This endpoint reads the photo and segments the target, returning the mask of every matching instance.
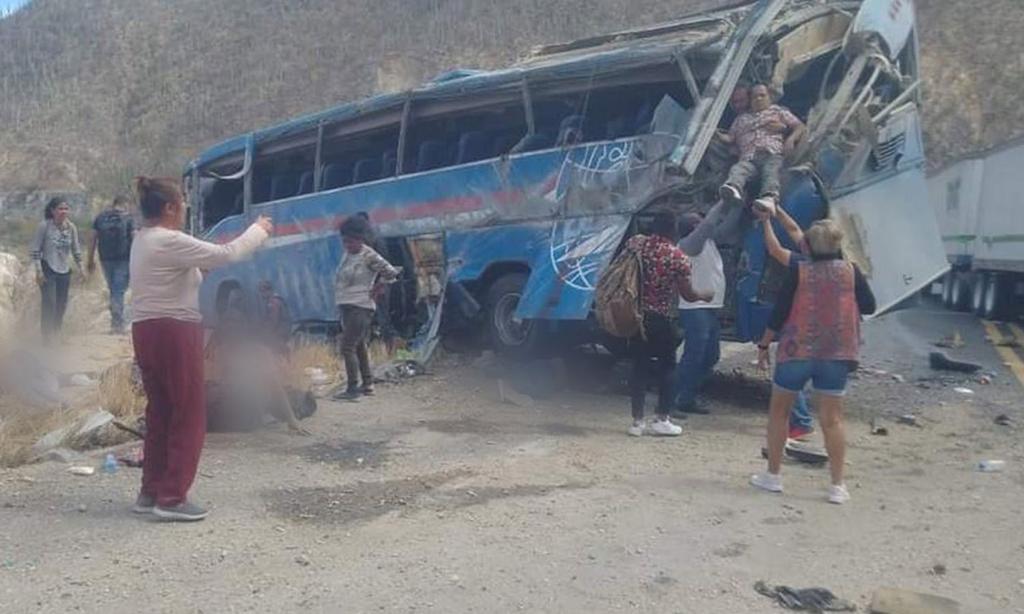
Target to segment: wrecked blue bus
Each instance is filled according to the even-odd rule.
[[[526,61],[499,71],[450,71],[417,88],[351,103],[227,140],[200,154],[183,173],[192,204],[190,225],[199,236],[222,243],[238,235],[258,214],[275,220],[275,235],[253,260],[210,273],[200,294],[204,314],[211,316],[232,291],[254,292],[260,279],[270,280],[289,305],[296,323],[321,324],[337,321],[332,284],[341,249],[335,228],[345,217],[365,211],[377,229],[379,249],[404,272],[391,291],[388,314],[401,335],[436,335],[439,319],[479,325],[499,349],[525,348],[565,331],[591,331],[593,288],[626,236],[639,231],[652,210],[705,211],[715,203],[732,155],[714,135],[733,120],[727,101],[738,83],[766,82],[808,126],[807,136],[789,161],[783,205],[802,226],[830,215],[846,228],[845,253],[863,268],[884,312],[946,272],[947,264],[926,196],[914,10],[910,0],[765,0],[744,3],[650,27],[537,48]],[[721,315],[733,339],[748,340],[761,335],[781,273],[766,256],[760,230],[750,221],[721,247],[731,288]]]

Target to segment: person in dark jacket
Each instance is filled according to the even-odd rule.
[[[111,318],[111,333],[120,334],[124,332],[125,321],[124,314],[124,297],[129,285],[129,256],[134,233],[134,221],[128,209],[130,200],[123,196],[118,196],[113,201],[111,206],[97,215],[93,222],[93,236],[87,259],[87,269],[91,275],[96,269],[95,255],[98,249],[100,261],[109,292],[109,307]]]
[[[750,478],[753,485],[764,490],[781,493],[783,489],[780,473],[782,456],[787,436],[787,418],[795,398],[808,382],[812,383],[816,395],[820,421],[830,462],[831,480],[828,496],[830,503],[841,504],[849,500],[849,493],[844,483],[845,434],[842,420],[843,400],[849,373],[858,368],[861,316],[873,313],[876,309],[875,298],[860,270],[841,256],[843,232],[833,220],[822,220],[812,224],[805,234],[809,256],[791,255],[788,275],[779,293],[767,328],[758,345],[758,363],[763,368],[768,368],[770,343],[778,342],[767,433],[768,445],[768,470]]]

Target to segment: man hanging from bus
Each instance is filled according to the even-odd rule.
[[[747,185],[750,181],[759,178],[761,182],[760,196],[752,204],[753,210],[773,215],[781,194],[781,174],[785,156],[791,153],[806,131],[804,124],[789,110],[772,102],[770,90],[766,84],[757,84],[750,89],[750,110],[738,116],[734,121],[728,133],[720,135],[724,142],[737,146],[740,160],[732,166],[725,184],[720,187],[720,195],[725,202],[744,203]]]

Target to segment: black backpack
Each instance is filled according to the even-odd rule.
[[[132,239],[132,219],[129,214],[115,211],[105,211],[96,218],[94,225],[97,234],[99,254],[102,260],[125,260],[129,257]]]

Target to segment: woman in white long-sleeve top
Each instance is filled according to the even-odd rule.
[[[206,430],[203,338],[198,293],[202,278],[200,270],[218,267],[245,259],[270,236],[274,226],[268,218],[261,217],[236,239],[222,246],[202,241],[183,233],[187,206],[178,180],[170,178],[143,178],[136,179],[143,225],[133,241],[130,258],[130,285],[132,292],[132,340],[147,397],[146,420],[147,427],[141,490],[134,508],[136,513],[150,513],[167,520],[191,521],[204,519],[208,512],[189,501],[187,495],[196,474]]]

